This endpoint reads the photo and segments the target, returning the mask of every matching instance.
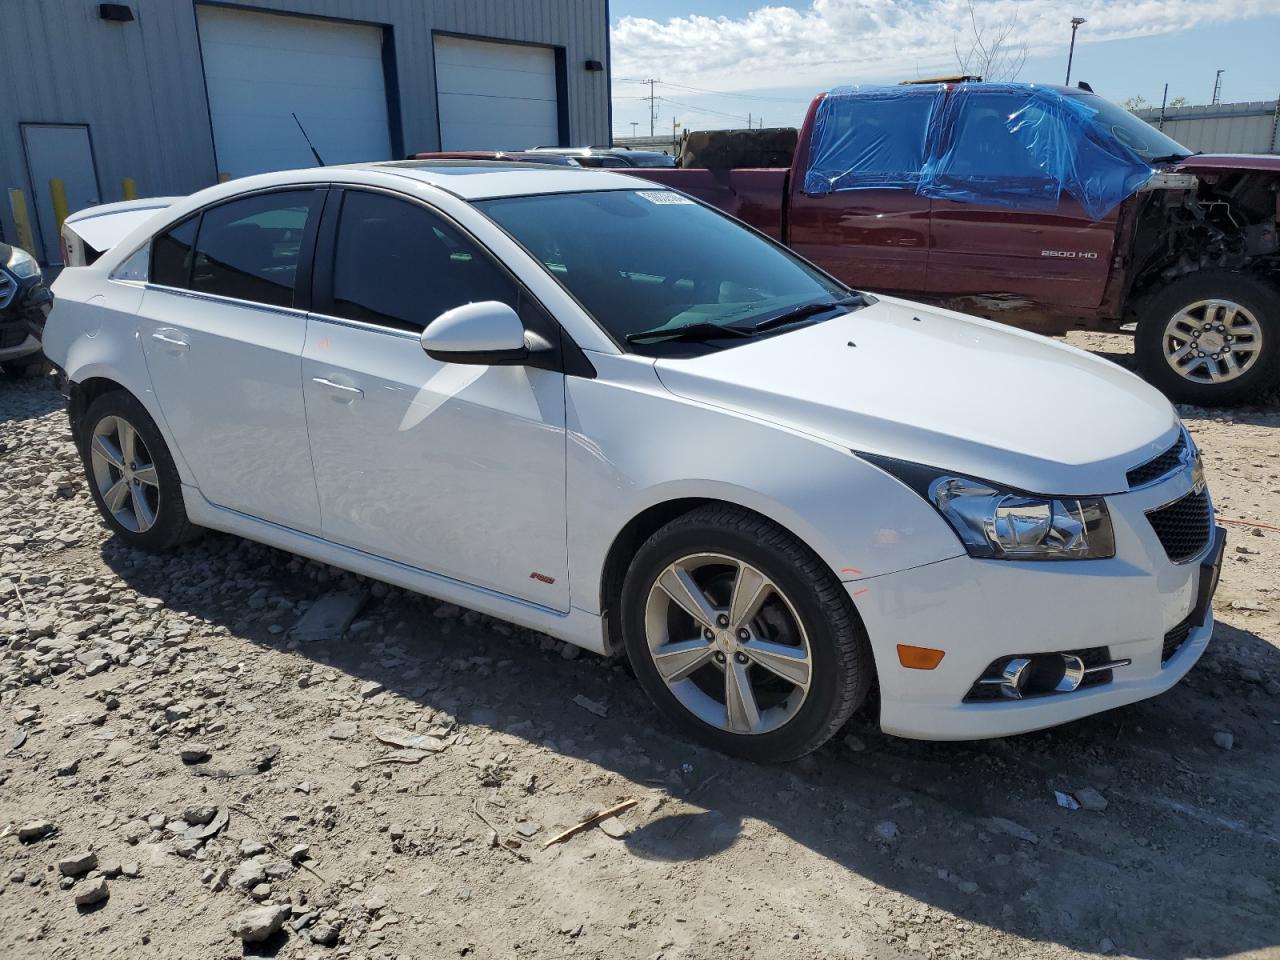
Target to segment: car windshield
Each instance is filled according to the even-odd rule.
[[[1073,94],[1090,108],[1097,111],[1095,122],[1145,162],[1161,161],[1188,156],[1194,152],[1161,132],[1129,111],[1101,97],[1085,93]]]
[[[650,352],[670,338],[716,340],[719,347],[742,341],[741,331],[813,303],[833,303],[848,297],[851,292],[786,251],[716,212],[675,192],[663,190],[627,190],[542,195],[477,201],[476,205],[533,254],[614,338]],[[801,319],[819,319],[820,310]]]

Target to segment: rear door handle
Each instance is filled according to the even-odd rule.
[[[189,342],[179,336],[174,335],[177,331],[157,331],[152,333],[152,339],[166,345],[166,347],[175,352],[185,352],[189,350],[190,346]]]
[[[343,384],[321,377],[313,377],[312,382],[342,395],[347,399],[352,401],[364,397],[364,391],[360,388]]]

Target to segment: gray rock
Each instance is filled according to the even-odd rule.
[[[312,943],[321,946],[331,947],[337,944],[339,937],[339,931],[337,927],[326,923],[318,923],[309,930],[309,937]]]
[[[266,881],[267,877],[265,866],[260,860],[254,859],[245,861],[235,868],[228,881],[231,886],[242,891],[248,891],[257,885]]]
[[[275,905],[255,908],[240,913],[233,921],[230,928],[232,935],[246,943],[257,943],[268,939],[280,931],[290,914],[290,908],[286,905]]]
[[[1214,743],[1220,748],[1225,751],[1229,751],[1233,749],[1234,745],[1234,738],[1233,734],[1227,731],[1216,731],[1213,736]]]
[[[330,729],[327,734],[328,738],[343,741],[348,740],[355,736],[358,730],[358,724],[354,721],[337,721]]]
[[[258,841],[250,839],[241,840],[239,847],[239,853],[242,858],[250,858],[258,856],[266,852],[266,845]]]
[[[205,762],[209,760],[211,756],[211,748],[205,744],[195,743],[185,745],[180,749],[179,754],[181,761],[186,764],[191,765]]]
[[[174,853],[185,859],[189,859],[196,856],[203,845],[203,841],[185,836],[176,840],[173,845]]]
[[[263,883],[255,886],[249,891],[249,896],[254,900],[260,902],[267,900],[271,895],[271,886],[267,883]]]
[[[1108,803],[1104,796],[1093,787],[1084,787],[1074,793],[1074,797],[1085,810],[1100,812],[1106,810]]]
[[[109,898],[109,891],[106,879],[102,877],[98,877],[84,881],[77,885],[74,900],[76,907],[83,908],[95,905],[104,901]]]
[[[181,818],[188,824],[201,826],[209,824],[218,813],[218,807],[209,805],[202,806],[190,806],[185,809]]]
[[[599,822],[598,826],[600,830],[610,837],[616,839],[623,839],[629,835],[631,831],[627,825],[617,817],[609,817]]]
[[[62,875],[70,877],[80,876],[96,868],[98,864],[98,856],[92,851],[87,851],[63,858],[58,861],[58,869]]]
[[[989,817],[985,822],[990,828],[996,831],[1033,844],[1039,844],[1039,837],[1032,831],[1015,822],[1002,817]]]
[[[866,750],[866,745],[860,738],[855,735],[851,734],[844,738],[844,744],[851,752],[862,752]]]
[[[886,820],[877,823],[873,829],[873,834],[879,841],[887,843],[896,840],[899,835],[899,829],[893,821]]]
[[[385,688],[382,684],[376,681],[368,681],[360,686],[359,691],[359,696],[363,699],[367,700],[377,696],[383,692]]]
[[[31,843],[43,839],[54,832],[56,826],[49,820],[35,820],[21,825],[18,829],[18,839],[24,843]]]

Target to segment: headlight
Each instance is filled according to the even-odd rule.
[[[952,527],[971,557],[1017,560],[1060,560],[1112,558],[1115,554],[1114,533],[1105,501],[1099,497],[1078,498],[1043,496],[1003,488],[984,481],[953,475],[933,468],[873,455],[859,455],[886,470],[926,498]]]
[[[24,279],[39,275],[41,271],[37,261],[32,255],[14,246],[5,266],[17,278]]]

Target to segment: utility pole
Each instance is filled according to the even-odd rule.
[[[679,156],[679,144],[678,129],[680,125],[674,116],[672,120],[673,136],[673,155]]]
[[[647,99],[650,101],[650,137],[655,136],[656,104],[656,97],[654,91],[654,86],[657,81],[652,78],[642,81],[648,83],[650,87],[650,93]]]
[[[1168,88],[1168,83],[1165,82],[1160,113],[1157,129],[1162,131],[1165,123]]]
[[[1071,18],[1071,29],[1072,29],[1067,68],[1066,75],[1065,84],[1069,87],[1076,34],[1079,26],[1087,22],[1086,18],[1076,17]]]
[[[631,122],[630,124],[633,128],[633,140],[638,136],[637,132],[638,122]]]
[[[1221,88],[1221,79],[1224,69],[1218,69],[1216,72],[1211,104],[1217,104],[1220,102]]]
[[[752,114],[753,113],[749,112],[748,117],[748,129],[753,129]]]

